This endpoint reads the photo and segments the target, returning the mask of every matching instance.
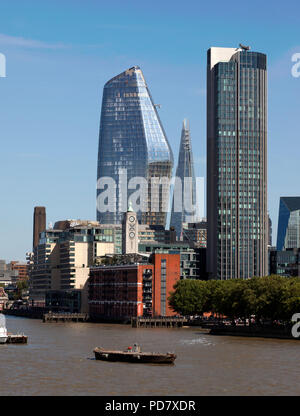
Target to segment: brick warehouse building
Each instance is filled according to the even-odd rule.
[[[148,263],[140,263],[124,265],[103,266],[93,267],[90,270],[89,287],[89,315],[92,320],[124,321],[136,316],[171,316],[177,314],[169,307],[167,298],[172,290],[174,285],[180,278],[180,254],[163,254],[159,253],[151,256]]]

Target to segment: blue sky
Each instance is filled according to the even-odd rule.
[[[273,224],[273,242],[276,236],[279,196],[299,195],[300,113],[300,78],[292,78],[291,71],[293,53],[300,52],[300,4],[298,0],[265,2],[254,0],[250,2],[230,1],[203,2],[198,0],[106,1],[48,0],[0,0],[0,53],[5,54],[7,61],[7,78],[0,78],[1,197],[0,214],[0,258],[24,260],[26,251],[31,250],[33,206],[40,205],[47,206],[47,222],[68,218],[95,219],[95,196],[98,135],[103,84],[111,77],[134,65],[141,67],[155,102],[161,104],[160,115],[177,162],[181,125],[184,117],[190,120],[196,172],[197,176],[206,176],[206,50],[212,46],[237,47],[240,42],[267,54],[269,87],[268,188],[269,209]]]

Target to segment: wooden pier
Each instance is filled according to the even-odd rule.
[[[160,317],[156,318],[138,317],[135,317],[131,318],[131,323],[132,327],[137,328],[141,327],[145,328],[162,327],[175,328],[182,327],[188,322],[187,318],[181,317]]]
[[[84,322],[88,320],[89,318],[88,314],[78,313],[58,313],[50,312],[43,315],[43,322],[66,322],[70,321],[77,322]]]

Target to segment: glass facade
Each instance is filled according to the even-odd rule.
[[[192,279],[199,279],[201,273],[201,279],[204,275],[203,270],[203,264],[200,264],[200,258],[203,263],[203,254],[201,257],[200,254],[200,249],[194,249],[190,247],[190,244],[181,242],[176,243],[172,244],[156,243],[152,242],[142,241],[139,244],[139,253],[152,253],[163,254],[161,253],[170,254],[180,254],[180,278],[183,279],[189,278]]]
[[[277,238],[277,250],[283,250],[300,248],[300,197],[280,197],[279,214],[278,229]]]
[[[168,205],[169,189],[162,191],[162,185],[157,188],[151,187],[151,178],[155,177],[159,179],[163,177],[171,178],[173,163],[173,155],[157,111],[140,68],[135,66],[108,81],[104,86],[101,117],[99,139],[98,166],[97,178],[99,184],[99,179],[106,177],[112,178],[116,184],[114,205],[116,210],[101,212],[97,203],[97,218],[100,223],[113,224],[122,224],[123,213],[127,211],[128,199],[138,188],[128,189],[128,183],[132,178],[141,177],[147,179],[148,189],[142,191],[147,199],[146,207],[142,207],[143,201],[138,201],[142,209],[136,211],[140,223],[165,225],[166,219],[165,205]],[[156,213],[151,206],[151,197],[157,204]],[[105,189],[97,189],[97,200],[100,195]]]
[[[202,222],[188,223],[184,223],[183,226],[183,241],[187,241],[195,247],[200,248],[206,248],[207,246],[207,222],[205,221],[200,221]]]
[[[182,129],[178,163],[176,173],[176,178],[180,179],[181,183],[180,184],[181,195],[177,195],[175,190],[173,194],[173,198],[171,218],[170,225],[174,227],[178,238],[181,236],[182,232],[183,223],[191,223],[196,221],[196,185],[192,152],[190,130],[187,121],[184,120]],[[181,204],[177,209],[175,199],[176,198],[180,199]],[[186,177],[188,180],[184,181]]]
[[[300,249],[286,249],[288,250],[281,251],[273,250],[270,254],[270,273],[275,274],[286,277],[296,277],[300,276]]]
[[[208,111],[212,112],[208,122],[208,157],[207,176],[214,176],[208,182],[208,227],[213,235],[208,235],[208,246],[211,277],[221,279],[241,278],[245,279],[267,274],[267,247],[268,237],[266,156],[267,136],[267,104],[266,55],[259,53],[233,49],[226,61],[218,61],[211,69],[212,51],[208,52],[208,79]]]

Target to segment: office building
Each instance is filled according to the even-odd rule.
[[[15,285],[19,279],[19,270],[15,269],[13,269],[11,264],[6,264],[6,260],[0,260],[0,285],[2,285],[6,287],[10,285]]]
[[[204,279],[206,275],[205,272],[203,261],[203,254],[200,255],[200,249],[192,248],[189,243],[185,242],[181,242],[177,241],[169,244],[156,242],[141,241],[139,244],[139,253],[143,255],[160,254],[164,253],[167,254],[180,254],[180,279],[184,279],[188,278],[193,279]],[[202,259],[202,262],[199,260]]]
[[[81,302],[82,311],[86,313],[87,307],[87,287],[86,285],[89,274],[90,266],[93,266],[96,258],[109,254],[114,254],[114,248],[113,235],[114,229],[106,226],[103,228],[97,222],[89,221],[73,221],[67,220],[58,222],[55,224],[53,229],[48,229],[41,233],[39,243],[34,250],[30,276],[30,300],[39,306],[45,306],[46,294],[50,291],[65,291],[69,293],[75,290],[81,290]],[[55,296],[60,298],[73,297],[66,294],[49,293],[48,299]]]
[[[277,250],[280,251],[289,249],[300,248],[300,197],[280,197],[279,214],[278,226],[277,239]]]
[[[139,223],[165,226],[169,200],[169,181],[172,175],[173,155],[157,111],[157,107],[154,103],[142,72],[138,66],[134,66],[113,78],[104,85],[99,138],[97,185],[97,219],[102,224],[121,224],[128,207],[129,195],[132,199]],[[136,192],[142,180],[139,196]]]
[[[201,221],[192,223],[183,223],[183,234],[182,232],[184,242],[188,242],[191,246],[201,248],[206,248],[207,246],[207,223],[206,219]]]
[[[175,228],[178,240],[182,235],[182,231],[183,223],[195,222],[197,217],[196,198],[196,183],[194,169],[192,150],[190,130],[188,121],[185,119],[183,122],[179,152],[178,163],[176,171],[176,180],[174,184],[173,200],[170,225]]]
[[[210,279],[223,279],[248,278],[266,275],[268,271],[268,258],[267,254],[268,236],[267,195],[267,75],[265,54],[250,51],[248,47],[240,46],[240,48],[212,48],[208,50],[207,59],[207,218],[208,224],[207,247],[207,267]]]
[[[286,277],[300,277],[300,249],[294,248],[296,249],[288,249],[283,251],[273,250],[270,251],[270,274],[274,274]]]
[[[10,269],[13,270],[17,270],[18,272],[18,280],[24,280],[28,278],[29,277],[28,272],[29,268],[27,263],[24,263],[16,261],[11,261],[9,265]]]

